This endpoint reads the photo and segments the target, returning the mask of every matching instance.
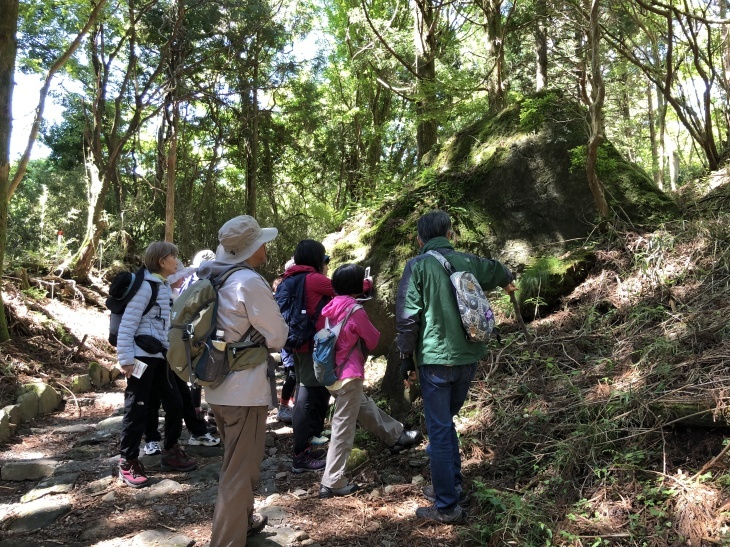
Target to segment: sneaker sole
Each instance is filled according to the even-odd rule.
[[[195,441],[191,442],[190,439],[187,443],[188,446],[201,446],[210,447],[219,446],[220,442],[215,443],[203,442]]]
[[[149,483],[149,479],[143,483],[136,484],[127,480],[123,476],[119,475],[118,475],[119,480],[121,481],[128,486],[134,488],[141,488],[147,486]]]
[[[317,469],[301,468],[297,468],[292,466],[291,468],[292,472],[299,474],[307,472],[323,472],[325,468],[326,467],[324,467]]]

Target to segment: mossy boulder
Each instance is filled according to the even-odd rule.
[[[560,256],[582,245],[596,227],[597,215],[585,172],[586,110],[553,91],[514,103],[496,115],[482,119],[447,140],[426,158],[426,166],[412,183],[399,195],[384,202],[377,211],[361,215],[326,243],[335,265],[349,261],[371,266],[377,290],[377,300],[366,303],[369,315],[381,333],[381,342],[375,354],[388,354],[395,336],[394,309],[397,285],[407,260],[419,253],[416,237],[416,221],[423,213],[439,207],[450,214],[454,223],[456,248],[500,260],[518,272],[538,257]],[[658,188],[643,170],[623,159],[609,141],[600,148],[597,172],[605,187],[607,199],[618,221],[640,225],[653,224],[679,215],[677,205]],[[551,302],[570,291],[572,282],[581,279],[567,271],[561,278],[559,293],[550,297]],[[584,272],[588,262],[576,267],[576,273]]]

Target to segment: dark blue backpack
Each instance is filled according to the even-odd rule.
[[[284,279],[277,288],[275,295],[275,299],[282,315],[289,328],[289,333],[284,348],[290,351],[300,348],[312,340],[316,332],[316,322],[322,307],[321,302],[313,318],[309,316],[306,311],[305,282],[308,272],[301,272]]]

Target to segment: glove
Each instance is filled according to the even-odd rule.
[[[400,371],[401,376],[403,380],[408,380],[410,371],[415,371],[416,368],[414,360],[412,356],[405,356],[401,358]]]

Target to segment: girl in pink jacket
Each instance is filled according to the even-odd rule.
[[[345,473],[346,464],[353,446],[357,423],[377,436],[390,447],[392,451],[397,452],[420,441],[422,435],[417,431],[405,431],[403,424],[394,419],[380,409],[371,398],[363,394],[364,368],[367,354],[375,348],[379,340],[380,334],[370,321],[365,310],[355,299],[362,294],[365,270],[362,266],[347,263],[337,268],[332,277],[332,286],[337,296],[323,308],[321,316],[329,320],[329,325],[333,327],[350,315],[342,326],[335,347],[335,361],[338,380],[327,388],[336,399],[335,411],[331,421],[331,437],[326,459],[326,465],[319,492],[319,498],[348,495],[360,489],[359,485],[348,482]]]

